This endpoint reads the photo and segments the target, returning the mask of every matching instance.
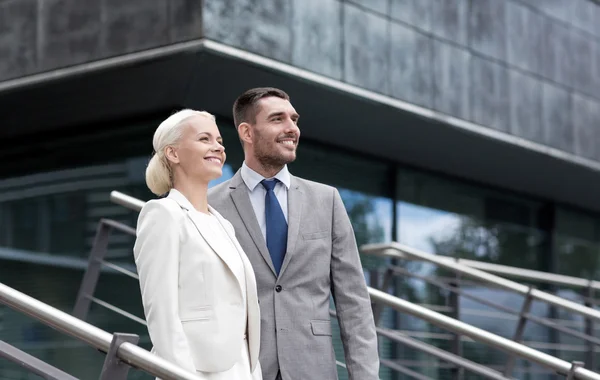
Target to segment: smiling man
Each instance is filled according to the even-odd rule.
[[[245,92],[234,103],[233,116],[244,150],[245,162],[232,179],[209,190],[209,203],[233,224],[239,241],[251,262],[257,279],[261,317],[261,336],[260,359],[264,380],[278,380],[337,379],[336,365],[329,312],[329,299],[333,295],[339,322],[348,372],[352,380],[378,380],[379,362],[375,329],[370,303],[353,230],[338,191],[333,187],[292,176],[288,171],[287,164],[295,160],[300,134],[298,124],[299,116],[286,93],[276,88],[255,88]]]

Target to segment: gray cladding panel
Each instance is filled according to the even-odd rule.
[[[0,2],[0,81],[29,74],[35,70],[37,65],[37,57],[36,46],[37,37],[36,33],[37,19],[37,0],[22,0],[16,1]]]
[[[390,9],[390,14],[392,19],[401,21],[426,31],[430,32],[432,27],[433,0],[391,0]]]
[[[432,42],[431,38],[412,29],[398,24],[392,24],[391,28],[390,49],[390,94],[394,97],[409,101],[413,103],[431,108],[433,103],[432,92]]]
[[[600,42],[595,42],[597,43],[592,44],[592,54],[591,71],[591,75],[590,80],[592,87],[592,93],[596,99],[600,99]]]
[[[544,83],[542,93],[542,119],[544,124],[545,140],[546,144],[559,149],[570,152],[574,152],[574,131],[571,123],[572,119],[571,114],[572,110],[571,103],[571,96],[567,91],[563,89],[548,83]]]
[[[105,48],[109,55],[121,54],[167,44],[169,40],[168,31],[168,0],[130,0],[126,1],[116,0],[105,0],[106,10],[106,29]]]
[[[340,2],[336,0],[293,0],[293,16],[292,23],[294,43],[292,47],[292,64],[305,69],[337,79],[342,79],[342,7]]]
[[[600,20],[595,18],[597,14],[596,13],[598,6],[593,0],[570,0],[571,4],[570,11],[570,20],[571,24],[589,33],[594,34],[596,33],[596,23],[600,23]]]
[[[202,1],[196,0],[170,0],[169,7],[169,20],[171,41],[175,42],[188,40],[201,37],[202,33]]]
[[[571,61],[569,63],[571,71],[570,78],[571,79],[567,85],[587,94],[593,94],[594,90],[594,84],[592,72],[593,68],[592,63],[592,55],[596,42],[580,33],[575,31],[571,31],[570,36],[569,52]]]
[[[471,93],[470,96],[471,120],[477,123],[499,130],[508,131],[509,118],[507,117],[509,108],[509,97],[508,74],[507,69],[498,64],[483,58],[472,56],[470,62],[471,71],[470,86]]]
[[[535,78],[518,72],[514,70],[510,72],[510,132],[515,135],[526,139],[540,143],[544,143],[544,136],[541,116],[542,110],[542,82]]]
[[[249,51],[285,62],[291,62],[292,52],[292,44],[290,27],[292,15],[292,2],[288,0],[206,0],[203,15],[204,36]]]
[[[432,16],[432,33],[440,38],[446,39],[465,46],[467,45],[468,25],[468,1],[462,0],[428,0],[431,2]]]
[[[573,4],[572,0],[567,1],[563,0],[520,0],[534,7],[543,13],[556,19],[560,20],[564,22],[570,22]]]
[[[506,16],[505,18],[506,5],[505,1],[491,0],[479,0],[470,2],[469,15],[469,35],[470,47],[475,51],[481,54],[500,60],[505,60],[506,54]]]
[[[547,19],[544,24],[543,67],[543,74],[548,78],[562,84],[568,84],[571,78],[570,35],[570,30],[565,26],[553,20]]]
[[[370,10],[383,14],[388,14],[389,0],[345,0],[351,3],[353,3]]]
[[[389,48],[388,22],[383,17],[366,12],[350,4],[344,4],[344,55],[345,81],[384,94],[389,94],[388,56]]]
[[[536,12],[530,8],[514,2],[506,2],[507,38],[507,59],[510,64],[527,71],[537,73],[542,72],[543,44],[544,22],[543,16]]]
[[[93,0],[46,0],[41,3],[40,25],[42,38],[41,47],[40,66],[47,69],[87,62],[101,57],[101,33],[102,27],[100,2]]]
[[[592,159],[600,159],[600,103],[594,100],[578,95],[572,95],[572,123],[575,130],[576,152],[578,155]]]
[[[470,53],[466,50],[438,41],[433,40],[433,95],[434,109],[451,115],[460,118],[469,119],[469,67]]]

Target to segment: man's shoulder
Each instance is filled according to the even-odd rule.
[[[225,181],[212,187],[208,190],[208,194],[209,202],[219,200],[228,194],[230,190],[229,187],[230,187],[231,179],[229,179]]]
[[[333,186],[314,181],[305,179],[300,177],[294,176],[294,179],[299,187],[307,189],[310,191],[315,192],[320,194],[325,193],[332,193],[336,190]]]

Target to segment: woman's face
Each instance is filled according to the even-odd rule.
[[[170,161],[178,166],[185,176],[205,182],[221,177],[222,173],[222,167],[226,158],[225,149],[222,144],[223,141],[216,124],[213,120],[204,116],[198,115],[190,117],[186,120],[181,139],[178,144],[171,149],[167,148],[167,156]]]

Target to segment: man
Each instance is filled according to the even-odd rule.
[[[257,278],[261,318],[261,342],[260,359],[264,380],[324,380],[337,379],[337,374],[329,312],[330,296],[334,296],[348,372],[352,380],[378,380],[379,360],[374,322],[353,230],[339,194],[335,188],[292,176],[288,171],[287,164],[295,161],[300,132],[298,125],[298,115],[285,92],[274,88],[255,88],[245,92],[234,103],[233,116],[244,151],[245,160],[241,169],[229,180],[209,190],[209,203],[233,224],[238,239],[250,260]]]

